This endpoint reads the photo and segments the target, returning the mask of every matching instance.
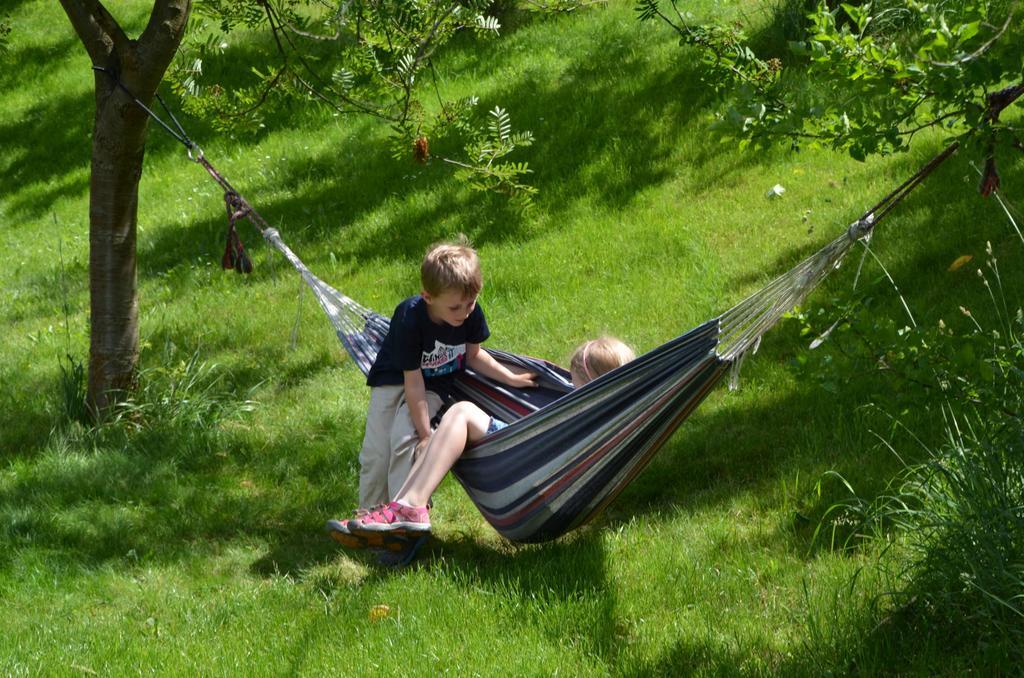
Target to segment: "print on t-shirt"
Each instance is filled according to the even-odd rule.
[[[451,346],[436,340],[433,351],[429,353],[423,351],[421,363],[424,377],[435,377],[450,374],[458,370],[462,363],[466,348],[465,344]]]

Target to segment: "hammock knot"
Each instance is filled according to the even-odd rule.
[[[235,222],[248,216],[250,209],[237,192],[228,189],[224,194],[224,198],[228,215],[229,223],[233,226]]]
[[[851,241],[855,242],[870,235],[875,222],[875,217],[873,213],[872,212],[854,222],[848,227],[847,236]]]
[[[236,229],[236,222],[240,219],[247,217],[251,211],[241,196],[232,190],[227,190],[224,195],[224,199],[229,223],[227,232],[225,252],[222,257],[222,268],[227,269],[233,269],[239,273],[251,273],[254,265],[246,252]]]

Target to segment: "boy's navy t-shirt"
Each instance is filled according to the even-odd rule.
[[[388,333],[367,378],[368,386],[404,385],[404,371],[421,368],[425,379],[429,380],[451,375],[465,367],[466,343],[480,344],[490,336],[482,309],[478,304],[462,325],[455,327],[446,323],[438,324],[433,322],[428,315],[428,305],[420,294],[405,300],[397,306],[392,316]]]

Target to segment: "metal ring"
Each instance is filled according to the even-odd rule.
[[[848,227],[847,234],[848,238],[853,241],[857,241],[869,235],[874,224],[874,214],[872,213],[854,222]]]

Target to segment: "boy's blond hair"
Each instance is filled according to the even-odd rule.
[[[461,292],[464,296],[475,297],[479,295],[483,285],[481,269],[478,255],[464,235],[460,235],[456,240],[436,243],[428,249],[421,266],[421,281],[423,290],[432,295],[439,295],[452,290]]]
[[[635,359],[635,353],[631,348],[619,339],[607,335],[599,338],[585,342],[576,349],[570,361],[570,369],[578,386],[588,382],[622,365]]]

